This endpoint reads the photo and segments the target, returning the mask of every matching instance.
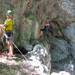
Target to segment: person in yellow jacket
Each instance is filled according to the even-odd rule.
[[[6,42],[7,46],[8,51],[9,49],[8,56],[13,56],[13,44],[11,39],[13,34],[12,32],[13,28],[13,24],[12,11],[10,10],[8,10],[6,14],[6,19],[4,23],[4,29],[7,36]]]
[[[9,9],[6,13],[6,19],[2,27],[1,25],[0,28],[4,29],[5,31],[6,37],[5,35],[7,47],[7,49],[10,51],[6,54],[9,56],[13,56],[13,47],[12,38],[11,40],[12,36],[13,32],[12,34],[13,26],[13,22],[12,11],[10,10]]]

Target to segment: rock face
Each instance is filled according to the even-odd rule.
[[[75,12],[74,14],[75,10],[75,4],[74,6],[75,2],[75,1],[71,0],[58,0],[60,1],[55,1],[56,7],[52,6],[52,7],[51,11],[54,7],[55,11],[55,13],[56,17],[55,17],[51,15],[53,18],[48,19],[50,20],[52,21],[50,21],[53,27],[53,29],[52,33],[53,31],[52,36],[51,34],[50,36],[48,32],[48,36],[46,39],[50,42],[47,42],[52,45],[52,48],[50,50],[52,56],[52,60],[54,61],[58,61],[64,59],[68,57],[68,55],[72,54],[72,55],[75,59],[74,52],[75,51],[74,48],[75,50],[74,44],[75,38],[74,40],[75,34],[74,36],[75,32],[75,29],[74,31],[75,25],[74,21],[75,23]],[[59,11],[56,10],[57,8],[58,10]],[[50,10],[49,8],[48,10]]]
[[[29,4],[29,6],[27,12],[29,13],[33,13],[29,15],[31,15],[34,14],[32,15],[37,17],[36,18],[40,20],[42,24],[45,23],[46,20],[48,20],[50,24],[51,24],[53,28],[52,32],[48,32],[53,34],[51,35],[49,35],[49,37],[45,38],[48,39],[49,43],[47,44],[51,44],[53,48],[54,49],[50,49],[51,55],[52,55],[52,59],[53,61],[57,61],[61,60],[65,58],[67,58],[67,57],[70,53],[71,50],[69,49],[75,48],[74,47],[74,46],[71,48],[71,45],[73,45],[69,40],[72,39],[72,38],[68,36],[73,30],[73,33],[71,35],[73,34],[74,36],[74,31],[71,27],[71,24],[74,20],[75,22],[75,12],[74,14],[75,10],[75,1],[73,0],[55,0],[57,1],[53,0],[45,0],[47,1],[43,0],[37,0],[39,1],[35,0],[32,0]],[[68,31],[67,27],[68,29],[68,26],[70,30]],[[34,35],[33,31],[34,33],[34,28],[32,32]],[[51,38],[50,38],[50,36],[51,36],[53,37]],[[24,14],[27,15],[27,13]],[[38,26],[37,28],[39,28]],[[74,42],[74,39],[73,40]],[[73,55],[73,52],[72,53]]]

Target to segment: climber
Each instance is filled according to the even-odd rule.
[[[50,28],[50,24],[46,24],[42,26],[44,27],[41,28],[41,31],[48,31]]]
[[[9,52],[6,54],[9,56],[13,56],[13,49],[12,36],[13,32],[12,34],[13,24],[13,15],[11,10],[8,10],[6,13],[6,19],[2,27],[1,25],[0,28],[4,29],[5,33],[6,45],[7,48]]]
[[[44,32],[48,31],[47,32],[52,30],[52,26],[48,23],[46,24],[44,24],[40,30],[40,35],[41,37],[44,33]]]

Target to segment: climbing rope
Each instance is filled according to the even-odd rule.
[[[14,42],[12,42],[14,46],[20,53],[24,58],[26,61],[27,59],[25,56],[16,45]]]

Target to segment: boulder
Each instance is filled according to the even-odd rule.
[[[43,45],[38,44],[36,45],[35,45],[32,51],[28,53],[27,57],[29,57],[27,58],[33,62],[31,62],[32,64],[31,65],[36,67],[36,69],[40,72],[44,74],[45,72],[47,75],[50,74],[51,66],[51,57],[48,51]]]

